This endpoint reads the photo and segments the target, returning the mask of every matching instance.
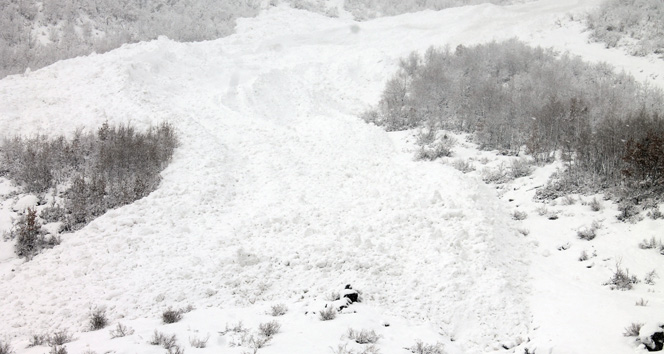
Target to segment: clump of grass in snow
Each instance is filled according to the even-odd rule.
[[[638,283],[639,281],[637,277],[629,274],[629,269],[622,270],[620,263],[617,263],[615,272],[609,280],[603,285],[609,285],[612,290],[631,290],[634,284]]]
[[[280,303],[272,306],[271,309],[270,315],[275,317],[284,315],[288,310],[288,309],[285,305]]]
[[[176,310],[169,308],[169,309],[165,311],[162,313],[162,317],[163,323],[168,324],[176,323],[182,319],[182,310]]]
[[[625,337],[638,337],[639,335],[640,330],[643,326],[645,324],[641,323],[632,323],[632,324],[625,328],[625,330],[623,334]]]
[[[380,337],[373,329],[371,331],[363,329],[359,331],[349,328],[347,335],[349,339],[354,341],[359,344],[372,344],[377,342]]]
[[[420,354],[445,354],[443,346],[439,343],[433,344],[426,344],[419,340],[414,346],[407,348],[411,353]]]
[[[111,339],[123,337],[134,334],[134,330],[120,323],[118,323],[116,327],[110,331]]]
[[[271,337],[278,333],[281,327],[281,325],[276,321],[269,321],[271,322],[261,323],[259,326],[259,333],[264,336],[267,337]]]
[[[192,337],[189,338],[190,345],[195,348],[206,348],[207,344],[208,341],[210,337],[209,334],[204,338]]]
[[[321,321],[327,321],[332,320],[336,318],[337,312],[332,306],[329,306],[319,312],[319,317]]]
[[[102,309],[95,309],[90,315],[90,329],[94,331],[97,330],[102,329],[108,325],[108,320],[106,316],[105,311]]]

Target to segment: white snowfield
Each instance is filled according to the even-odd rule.
[[[140,128],[166,121],[174,124],[182,142],[157,191],[133,204],[106,213],[80,231],[64,235],[62,244],[26,263],[5,254],[0,266],[0,334],[12,342],[19,353],[43,353],[44,347],[24,349],[29,335],[66,327],[77,332],[86,329],[90,308],[105,307],[113,327],[118,320],[137,329],[136,336],[110,341],[107,331],[77,334],[78,341],[68,344],[71,353],[112,350],[119,353],[162,353],[163,349],[145,344],[154,329],[177,334],[189,353],[242,353],[219,334],[225,324],[242,320],[251,327],[270,319],[263,314],[273,303],[285,303],[290,309],[276,338],[259,353],[330,353],[348,327],[376,328],[383,337],[378,343],[382,353],[408,353],[416,338],[442,342],[450,353],[504,352],[504,348],[526,343],[533,330],[530,241],[517,232],[507,205],[490,186],[439,163],[414,162],[396,138],[357,118],[362,111],[378,101],[381,90],[403,55],[432,46],[471,44],[516,37],[529,42],[571,51],[589,60],[606,60],[661,85],[661,63],[586,43],[579,24],[568,22],[566,13],[581,14],[599,1],[544,0],[507,7],[484,5],[418,13],[358,23],[283,7],[271,8],[256,18],[239,20],[236,34],[219,40],[197,43],[177,43],[164,38],[147,43],[128,45],[108,53],[63,61],[32,73],[0,79],[0,135],[72,133],[76,128],[94,129],[106,120],[112,123],[130,122]],[[364,298],[355,323],[349,313],[327,324],[310,313],[324,308],[326,295],[348,284],[361,291]],[[162,310],[190,305],[198,308],[173,328],[160,324]],[[605,353],[633,352],[633,345],[612,332]],[[189,348],[186,333],[213,333],[207,349]]]

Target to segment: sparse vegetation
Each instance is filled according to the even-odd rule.
[[[650,54],[664,54],[664,3],[658,0],[607,0],[602,3],[599,9],[589,15],[586,22],[591,31],[591,38],[605,44],[607,48],[616,47],[625,47],[633,55],[642,56]]]
[[[641,323],[633,323],[626,327],[624,333],[622,334],[626,337],[638,337],[639,335],[640,330],[643,326],[645,324]]]
[[[585,227],[585,226],[581,228],[577,231],[577,236],[581,239],[589,241],[594,239],[597,235],[597,230],[601,227],[599,223],[594,221],[590,227]]]
[[[359,331],[349,328],[347,333],[347,337],[351,340],[359,344],[374,344],[379,340],[380,336],[373,330],[370,331],[363,329]]]
[[[551,50],[530,47],[516,40],[470,47],[458,46],[455,50],[430,48],[422,55],[415,53],[401,60],[398,72],[387,83],[377,108],[363,117],[389,131],[422,127],[429,131],[429,136],[436,136],[432,131],[452,130],[472,133],[475,141],[482,149],[497,150],[500,154],[519,156],[524,147],[535,163],[544,163],[552,160],[558,152],[564,163],[564,170],[545,187],[538,190],[538,197],[549,199],[576,193],[587,193],[609,190],[628,199],[644,194],[658,195],[664,163],[664,121],[664,96],[660,90],[642,85],[627,74],[616,74],[608,64],[588,64],[567,55],[558,55]],[[488,171],[482,174],[485,181],[495,182],[524,175],[528,171],[519,167],[513,175],[507,171]]]
[[[654,285],[655,283],[655,279],[659,277],[655,269],[653,269],[646,274],[644,278],[644,283],[650,285]]]
[[[47,344],[50,346],[62,346],[67,343],[71,342],[73,339],[73,335],[69,333],[69,331],[65,329],[66,330],[61,330],[54,333],[46,337]]]
[[[15,353],[13,349],[10,344],[2,341],[0,341],[0,354],[13,354]]]
[[[335,319],[337,315],[337,311],[331,306],[328,306],[328,307],[324,309],[319,312],[319,319],[322,321],[327,321]]]
[[[107,210],[130,203],[147,195],[157,187],[160,181],[160,173],[170,161],[175,148],[178,144],[173,127],[166,123],[139,133],[132,126],[113,127],[106,123],[95,134],[78,132],[69,140],[61,136],[51,139],[41,136],[25,139],[18,137],[4,140],[0,149],[0,163],[7,171],[7,176],[22,186],[27,193],[43,194],[49,189],[55,190],[61,184],[69,187],[63,191],[64,207],[55,204],[44,209],[40,215],[49,222],[62,221],[66,230],[76,230]],[[35,210],[29,209],[24,217],[20,219],[10,237],[17,238],[16,254],[29,260],[42,249],[59,244],[60,238],[54,235],[48,238],[40,232],[40,224]]]
[[[177,342],[177,338],[174,334],[170,336],[164,334],[155,330],[153,336],[148,344],[154,345],[161,346],[168,350],[172,348],[178,347]]]
[[[470,162],[466,160],[460,159],[455,159],[452,163],[452,167],[453,167],[463,173],[468,173],[474,171],[475,171],[475,166]]]
[[[648,305],[648,301],[642,298],[636,302],[635,305],[638,306],[644,307]]]
[[[580,255],[578,259],[581,262],[583,262],[589,259],[589,257],[586,251],[587,250],[583,250]]]
[[[224,330],[219,332],[222,336],[228,333],[246,333],[247,331],[242,322],[243,321],[240,321],[234,325],[231,326],[227,323]]]
[[[123,337],[134,334],[134,330],[120,323],[118,323],[116,327],[110,331],[111,338],[118,338]]]
[[[603,285],[609,285],[612,290],[631,290],[635,284],[637,284],[639,281],[637,277],[629,274],[629,269],[622,269],[620,263],[616,263],[616,269],[611,278]]]
[[[89,319],[90,329],[94,331],[99,330],[105,328],[108,324],[108,319],[107,319],[105,311],[102,309],[95,309],[90,315],[90,321]]]
[[[273,305],[271,308],[270,315],[275,317],[284,315],[288,310],[288,309],[285,304],[280,303],[280,304]]]
[[[513,220],[522,221],[520,220],[525,220],[527,217],[528,216],[526,212],[515,210],[511,215]]]
[[[208,341],[210,337],[209,334],[204,338],[200,337],[190,337],[189,340],[191,346],[195,348],[206,348],[207,344]]]
[[[592,211],[597,212],[601,211],[603,208],[602,204],[601,203],[597,198],[593,198],[589,205]]]
[[[280,331],[281,325],[276,321],[272,321],[268,322],[259,324],[259,334],[265,337],[271,337],[278,333]]]
[[[434,344],[426,344],[419,340],[414,346],[407,348],[411,353],[420,354],[445,354],[445,352],[442,344],[438,343]]]
[[[180,310],[175,310],[171,308],[169,308],[162,313],[162,320],[164,324],[170,324],[178,322],[182,319],[182,311]]]

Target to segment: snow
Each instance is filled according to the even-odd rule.
[[[13,208],[14,211],[24,212],[28,209],[33,209],[38,205],[39,199],[37,196],[33,195],[26,195],[17,200]]]
[[[504,347],[555,353],[619,353],[639,350],[621,334],[624,327],[640,318],[655,322],[662,307],[661,287],[638,284],[635,292],[615,292],[603,286],[618,259],[640,276],[661,262],[661,255],[636,248],[639,239],[620,237],[625,234],[650,237],[662,227],[658,220],[629,225],[614,221],[615,208],[608,205],[599,215],[582,206],[551,206],[562,218],[553,222],[537,214],[533,188],[545,182],[547,173],[537,172],[498,189],[481,181],[477,172],[466,175],[444,164],[413,161],[406,133],[388,134],[356,117],[376,100],[400,57],[433,45],[464,45],[513,37],[577,54],[588,60],[606,60],[654,84],[664,86],[661,64],[589,43],[578,24],[565,20],[568,13],[580,14],[597,5],[598,0],[544,0],[505,7],[485,5],[424,12],[357,23],[345,18],[330,18],[282,6],[269,9],[256,18],[238,20],[237,33],[219,40],[196,43],[177,43],[163,37],[151,42],[127,45],[108,53],[62,61],[40,70],[0,80],[0,131],[4,134],[72,134],[76,128],[94,129],[107,120],[111,123],[129,122],[141,128],[167,121],[174,125],[182,141],[159,189],[133,204],[108,212],[78,232],[63,235],[62,244],[26,262],[8,256],[9,243],[1,244],[0,329],[20,353],[43,353],[44,347],[25,349],[29,335],[68,327],[78,338],[67,346],[71,351],[164,352],[147,344],[154,330],[176,334],[188,351],[241,353],[243,348],[229,348],[232,334],[219,335],[226,325],[242,321],[250,330],[273,318],[265,314],[273,303],[285,303],[290,312],[279,319],[283,331],[260,353],[322,353],[348,342],[344,335],[348,328],[376,330],[382,337],[378,343],[382,353],[403,353],[419,339],[429,343],[441,342],[449,353],[505,352]],[[325,295],[343,290],[346,283],[361,291],[364,302],[352,305],[333,321],[320,321],[316,313],[332,302]],[[104,307],[113,327],[118,321],[137,330],[132,336],[110,340],[107,331],[86,332],[90,310]],[[598,256],[584,263],[576,260],[581,249],[591,251],[588,241],[576,239],[576,229],[600,218],[604,225],[594,243]],[[161,313],[169,307],[179,308],[195,306],[178,324],[161,325]],[[211,334],[207,349],[191,349],[186,338]],[[488,153],[467,148],[464,153],[491,159],[489,165],[502,162]],[[6,231],[13,212],[2,205],[0,221]],[[529,213],[525,221],[510,220],[516,205]],[[635,296],[653,298],[649,308],[634,307]],[[564,243],[571,246],[563,252],[556,249]],[[517,231],[528,227],[529,237]]]

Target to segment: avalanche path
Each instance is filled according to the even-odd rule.
[[[4,134],[69,133],[78,127],[96,128],[104,121],[129,122],[141,127],[167,120],[174,125],[183,141],[158,190],[138,202],[109,212],[78,232],[63,236],[63,244],[26,263],[16,260],[1,268],[0,334],[23,337],[44,330],[85,324],[91,306],[105,305],[112,319],[158,316],[166,306],[229,307],[278,300],[283,301],[320,296],[349,282],[364,292],[367,303],[383,308],[387,313],[435,325],[443,335],[456,341],[465,352],[478,352],[527,335],[530,329],[528,242],[515,231],[505,207],[490,187],[443,165],[413,161],[383,130],[363,123],[356,115],[378,99],[381,89],[403,55],[435,45],[471,43],[522,35],[524,40],[547,44],[546,28],[567,11],[587,8],[576,1],[546,1],[503,8],[485,5],[414,14],[357,23],[282,7],[272,8],[256,18],[239,20],[236,34],[212,42],[178,43],[165,39],[125,46],[106,54],[70,59],[29,74],[12,76],[0,81],[0,129]]]

